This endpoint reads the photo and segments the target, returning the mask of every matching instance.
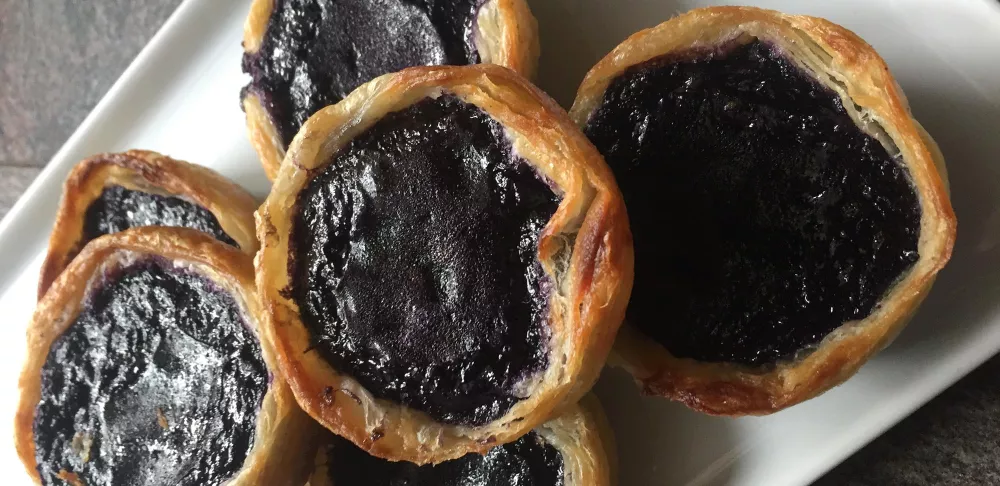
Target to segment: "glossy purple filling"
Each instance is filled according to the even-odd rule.
[[[293,296],[314,341],[312,348],[340,370],[349,373],[376,396],[409,405],[445,423],[482,425],[502,416],[519,400],[516,384],[546,366],[548,345],[548,280],[536,256],[540,234],[558,206],[558,198],[529,164],[515,154],[502,126],[482,110],[451,96],[423,100],[401,111],[388,114],[338,152],[331,163],[319,171],[299,195],[292,233]]]
[[[376,77],[412,66],[433,65],[462,65],[479,63],[479,56],[473,41],[476,17],[483,0],[276,0],[260,51],[243,56],[243,70],[253,78],[245,90],[257,94],[272,118],[286,147],[304,122],[319,109],[336,103],[360,85]]]
[[[97,199],[92,202],[85,213],[81,246],[100,236],[120,232],[134,227],[153,226],[184,227],[202,231],[222,242],[238,248],[239,246],[221,227],[215,215],[204,207],[177,197],[167,196],[132,190],[119,186],[111,186],[105,188]]]
[[[627,315],[630,322],[678,356],[706,361],[764,365],[788,358],[817,343],[844,322],[869,317],[888,289],[918,261],[920,203],[905,166],[877,140],[860,129],[846,111],[839,96],[796,66],[771,45],[756,40],[742,44],[734,42],[714,50],[700,50],[663,56],[632,67],[613,81],[584,129],[615,173],[625,199],[634,236],[636,263],[635,282]]]
[[[41,373],[41,399],[36,410],[34,432],[38,470],[44,485],[64,485],[60,471],[75,473],[86,486],[119,485],[171,486],[221,485],[239,471],[254,443],[258,413],[269,379],[260,348],[235,300],[211,281],[158,259],[146,259],[119,270],[92,292],[72,326],[54,341]]]

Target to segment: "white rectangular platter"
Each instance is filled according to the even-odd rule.
[[[1000,350],[1000,81],[1000,4],[993,0],[852,0],[805,2],[775,0],[750,3],[791,12],[823,16],[854,30],[880,51],[909,97],[915,115],[939,142],[948,161],[954,205],[960,222],[954,257],[918,316],[891,347],[871,361],[855,378],[821,397],[769,417],[732,419],[704,417],[661,399],[641,397],[622,371],[607,370],[597,388],[617,434],[621,485],[806,485]],[[246,81],[240,71],[241,31],[250,0],[187,0],[115,85],[0,224],[0,309],[5,321],[0,328],[0,437],[11,438],[19,369],[24,355],[24,330],[34,306],[37,273],[61,191],[61,182],[75,162],[93,153],[138,148],[151,149],[214,168],[263,198],[269,187],[245,134],[237,92]],[[529,0],[539,21],[543,51],[538,83],[566,107],[586,69],[632,32],[653,25],[689,8],[718,3],[686,0]],[[7,472],[4,484],[29,484],[9,439],[0,440],[0,470]]]

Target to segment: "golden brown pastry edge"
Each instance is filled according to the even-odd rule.
[[[560,415],[533,430],[561,453],[563,460],[565,486],[610,486],[617,483],[613,479],[616,473],[615,440],[602,408],[596,397],[588,393],[580,402],[566,407]],[[315,463],[315,469],[309,481],[309,486],[339,486],[330,480],[327,464],[326,442],[318,447]]]

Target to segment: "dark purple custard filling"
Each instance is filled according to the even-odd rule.
[[[918,198],[905,167],[879,141],[861,130],[843,108],[840,97],[792,63],[771,45],[756,40],[742,44],[734,42],[713,51],[702,50],[656,58],[629,69],[612,82],[584,130],[612,167],[626,200],[634,238],[636,261],[635,284],[627,314],[629,321],[678,357],[766,366],[816,344],[844,322],[868,317],[887,290],[916,262],[921,213]]]
[[[339,151],[299,194],[293,226],[290,273],[293,277],[293,296],[314,341],[313,348],[336,368],[352,376],[377,397],[398,402],[430,414],[434,419],[450,424],[481,425],[503,416],[519,399],[514,386],[548,364],[548,279],[536,258],[539,234],[557,209],[558,198],[527,162],[515,154],[502,126],[483,111],[452,96],[440,96],[387,115]]]
[[[64,485],[59,471],[74,472],[86,486],[118,485],[222,485],[241,468],[253,444],[258,411],[267,387],[268,376],[260,348],[233,297],[202,276],[176,268],[162,259],[145,259],[114,272],[88,297],[74,323],[54,342],[42,370],[41,399],[36,410],[34,433],[38,470],[44,485]]]
[[[391,462],[371,456],[347,440],[335,436],[327,449],[327,471],[332,484],[339,485],[396,486],[562,486],[564,482],[564,465],[561,453],[535,432],[531,432],[516,441],[492,448],[484,455],[472,454],[436,465],[419,466],[405,461]]]
[[[90,204],[85,214],[81,247],[88,242],[100,236],[120,232],[134,227],[155,226],[183,227],[199,230],[226,244],[239,248],[238,244],[222,229],[216,217],[207,209],[197,204],[173,196],[165,196],[127,189],[118,185],[105,188],[99,197]]]
[[[479,63],[479,57],[474,41],[475,20],[483,0],[276,0],[260,50],[243,57],[243,70],[253,78],[247,89],[258,95],[287,147],[304,122],[319,109],[336,103],[360,85],[376,77],[412,66],[433,65],[463,65]]]

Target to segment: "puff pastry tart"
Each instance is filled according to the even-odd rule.
[[[844,381],[897,334],[925,296],[952,251],[956,224],[932,142],[911,116],[903,94],[876,52],[852,32],[822,19],[742,7],[698,9],[630,37],[590,70],[579,90],[571,115],[606,158],[622,188],[635,236],[639,272],[617,351],[646,392],[682,401],[694,409],[715,414],[766,414],[808,399]]]
[[[240,95],[251,140],[269,177],[273,179],[293,137],[309,116],[325,106],[335,104],[360,85],[378,76],[413,66],[489,63],[505,66],[529,77],[534,70],[539,52],[536,22],[524,0],[437,0],[416,2],[409,0],[254,0],[245,26],[243,69],[253,79]]]
[[[39,485],[302,485],[313,466],[317,426],[297,406],[289,388],[274,370],[274,356],[266,342],[257,341],[257,316],[261,314],[253,285],[251,257],[198,231],[185,228],[142,227],[100,237],[87,245],[40,301],[29,326],[27,360],[20,379],[21,396],[15,422],[16,448],[27,470]]]
[[[391,462],[371,456],[348,441],[330,434],[326,443],[320,447],[316,461],[316,469],[310,481],[310,486],[334,486],[364,484],[370,486],[446,486],[479,485],[534,486],[607,486],[611,484],[614,442],[601,411],[595,400],[586,400],[587,406],[573,405],[557,418],[549,421],[513,442],[492,448],[485,455],[471,454],[436,465],[419,466],[409,462]]]
[[[258,247],[254,231],[253,214],[257,204],[251,195],[236,184],[210,169],[174,159],[149,151],[132,150],[124,153],[96,155],[79,163],[65,181],[63,195],[49,243],[48,253],[41,271],[38,292],[40,298],[60,273],[88,242],[100,236],[134,227],[151,225],[186,227],[202,231],[251,255],[255,253]]]
[[[378,78],[310,118],[292,146],[269,196],[258,212],[258,234],[263,240],[257,262],[257,284],[268,313],[267,327],[300,405],[323,425],[378,457],[422,463],[439,462],[515,440],[549,418],[556,407],[579,398],[595,381],[624,313],[632,273],[631,242],[623,203],[610,173],[593,147],[552,100],[513,71],[491,65],[456,67],[419,67]]]

